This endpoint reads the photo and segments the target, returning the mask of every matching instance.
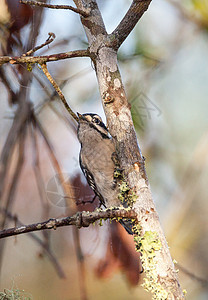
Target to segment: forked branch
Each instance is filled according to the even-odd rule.
[[[54,33],[50,32],[48,33],[48,37],[46,41],[42,44],[28,51],[24,54],[21,56],[29,56],[33,53],[46,46],[47,45],[48,45],[54,41],[55,37],[56,37]]]

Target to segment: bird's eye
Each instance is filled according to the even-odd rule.
[[[92,122],[93,121],[95,123],[100,124],[100,120],[96,118],[93,118]]]

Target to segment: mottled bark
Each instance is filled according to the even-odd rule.
[[[164,289],[168,294],[168,299],[183,299],[184,297],[178,281],[177,275],[174,266],[159,219],[152,196],[145,169],[144,160],[139,147],[131,115],[130,106],[127,99],[117,63],[117,49],[125,39],[148,7],[151,1],[133,1],[129,10],[121,22],[113,32],[114,33],[108,35],[105,28],[103,20],[95,0],[73,0],[79,9],[91,9],[90,16],[86,18],[81,17],[81,21],[84,27],[89,43],[89,52],[95,67],[102,101],[107,120],[107,125],[115,143],[121,166],[125,173],[127,181],[130,187],[138,197],[133,207],[137,215],[141,228],[141,236],[148,232],[157,233],[162,246],[160,250],[155,252],[155,268],[157,275],[157,281]]]

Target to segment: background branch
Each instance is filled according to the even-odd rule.
[[[54,33],[50,32],[48,34],[49,36],[46,41],[42,44],[38,46],[37,46],[34,48],[28,51],[24,54],[21,56],[29,56],[33,53],[37,51],[47,45],[48,45],[54,41],[55,37],[56,37]]]
[[[46,229],[55,229],[59,227],[74,225],[79,228],[86,227],[100,219],[108,219],[123,218],[127,218],[136,219],[136,213],[132,210],[119,209],[115,208],[116,209],[108,209],[103,211],[87,212],[79,212],[74,215],[70,217],[66,217],[57,219],[56,218],[50,219],[46,221],[28,225],[24,225],[20,227],[16,227],[7,229],[0,231],[0,239],[3,238],[22,234],[36,231],[40,231]]]
[[[4,64],[5,63],[17,64],[24,63],[37,63],[42,64],[47,62],[56,61],[64,59],[72,58],[77,57],[89,57],[89,53],[88,50],[76,50],[74,51],[70,51],[68,52],[55,54],[43,56],[35,56],[37,57],[29,56],[21,56],[17,57],[5,56],[0,56],[0,65]]]
[[[75,8],[69,5],[57,5],[47,4],[42,2],[34,1],[20,0],[20,3],[25,4],[27,4],[33,6],[49,8],[54,9],[63,9],[70,10],[81,15],[81,16],[86,17],[90,14],[88,13],[90,12],[82,10],[77,8]]]

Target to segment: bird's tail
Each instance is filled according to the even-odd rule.
[[[128,233],[128,234],[133,235],[132,227],[133,227],[132,221],[129,219],[127,220],[123,221],[125,220],[120,220],[119,222],[125,229]]]

